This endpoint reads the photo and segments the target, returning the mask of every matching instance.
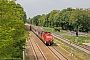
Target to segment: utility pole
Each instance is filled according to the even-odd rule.
[[[23,45],[23,60],[25,60],[25,47]]]
[[[77,42],[78,38],[78,26],[77,24],[76,33],[76,37],[75,41]]]

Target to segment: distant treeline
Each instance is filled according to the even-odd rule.
[[[89,9],[78,8],[74,9],[70,8],[66,8],[68,9],[64,9],[60,11],[61,10],[54,10],[47,14],[38,15],[33,17],[34,18],[29,18],[27,21],[28,23],[33,24],[37,26],[49,27],[53,27],[51,28],[56,27],[62,27],[63,30],[71,30],[75,31],[78,30],[82,32],[89,32],[90,30],[90,9],[88,8]]]
[[[24,10],[23,9],[20,4],[16,4],[14,0],[0,0],[0,60],[22,60],[22,55],[23,47],[22,47],[25,43],[25,28],[24,23],[26,19],[26,14]]]

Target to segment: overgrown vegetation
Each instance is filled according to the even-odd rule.
[[[26,14],[20,4],[16,4],[14,0],[9,0],[11,1],[7,0],[0,0],[0,60],[14,60],[12,59],[17,60],[19,60],[17,59],[22,60],[22,53],[23,47],[22,46],[24,45],[25,41],[25,31],[24,27],[25,29],[24,23],[26,20]]]
[[[71,59],[69,60],[90,60],[89,55],[90,57],[90,54],[88,54],[70,45],[66,43],[65,43],[62,41],[55,38],[54,40],[55,42],[56,43],[60,46],[58,47],[59,46],[55,46],[67,56]]]
[[[71,41],[80,45],[83,45],[83,43],[90,43],[90,37],[89,36],[85,37],[86,36],[79,36],[77,39],[76,36],[62,36],[62,37],[67,39]]]
[[[60,32],[61,29],[62,31],[62,27],[54,27],[54,30]]]

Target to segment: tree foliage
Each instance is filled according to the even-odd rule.
[[[24,23],[26,20],[26,14],[20,4],[16,4],[14,0],[11,1],[7,0],[0,0],[0,60],[2,59],[2,60],[6,58],[10,59],[14,58],[18,58],[22,59],[22,47],[25,42],[25,32],[24,27],[25,29]]]
[[[38,25],[46,27],[62,27],[62,29],[67,30],[74,30],[74,32],[77,28],[78,26],[78,30],[83,32],[87,32],[90,31],[90,9],[86,9],[78,8],[74,9],[70,8],[66,8],[68,9],[64,9],[60,11],[61,10],[54,10],[47,14],[46,15],[44,14],[39,17],[40,18],[36,20],[39,21],[38,24]],[[32,18],[28,21],[32,20],[33,21],[37,21],[34,19],[35,17]],[[32,24],[34,23],[28,22]],[[35,22],[34,24],[36,24]]]

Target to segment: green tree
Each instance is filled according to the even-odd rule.
[[[38,19],[36,15],[34,18],[30,19],[30,22],[36,24],[40,25],[38,26],[51,27],[62,27],[62,29],[66,30],[70,29],[68,30],[74,30],[74,31],[78,30],[84,32],[89,32],[90,30],[90,9],[88,8],[89,9],[85,9],[79,8],[73,9],[69,7],[69,8],[61,10],[62,11],[58,10],[54,10],[49,13],[45,15],[46,14],[42,14],[41,17],[40,15]]]
[[[49,21],[49,25],[50,27],[54,27],[54,15],[60,11],[58,10],[54,10],[50,12],[50,15],[48,19]]]
[[[24,16],[25,17],[24,14],[26,13],[22,13],[20,12],[24,12],[22,7],[18,4],[17,4],[12,0],[13,1],[4,0],[0,0],[0,60],[4,58],[21,58],[22,60],[22,47],[25,42],[25,32],[24,28],[25,28],[24,24],[24,20],[25,18],[21,18]]]
[[[44,26],[44,28],[46,23],[45,22],[46,15],[44,14],[43,13],[40,19],[41,21],[41,26]]]
[[[89,22],[88,24],[89,20],[88,19],[90,16],[87,15],[89,12],[85,10],[81,9],[77,9],[74,11],[73,12],[70,17],[70,19],[71,25],[72,23],[75,28],[74,30],[79,29],[81,31],[86,32],[90,31],[89,30],[88,26],[89,28]],[[77,27],[78,27],[78,28],[77,29]]]

